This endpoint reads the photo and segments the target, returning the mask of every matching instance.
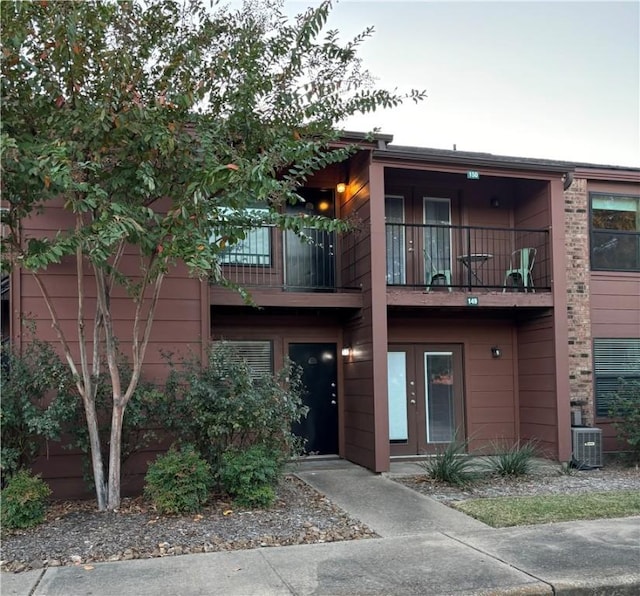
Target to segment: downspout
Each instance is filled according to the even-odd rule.
[[[574,171],[570,171],[565,174],[564,174],[562,178],[563,182],[563,190],[566,191],[572,184],[574,180]]]

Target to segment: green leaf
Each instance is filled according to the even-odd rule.
[[[333,3],[323,2],[296,19],[288,19],[280,2],[255,0],[236,10],[218,5],[211,11],[208,0],[133,0],[126,2],[4,2],[0,14],[2,33],[2,88],[0,152],[3,196],[10,208],[6,218],[12,224],[1,249],[2,268],[21,267],[35,272],[54,266],[78,252],[113,283],[123,287],[133,301],[141,299],[140,279],[145,278],[149,287],[176,264],[186,264],[199,278],[211,275],[225,284],[219,260],[220,247],[211,236],[238,242],[252,230],[268,223],[304,236],[309,228],[340,232],[349,228],[347,223],[319,217],[296,218],[281,212],[286,204],[298,201],[296,190],[312,181],[314,174],[349,157],[358,147],[332,148],[338,138],[337,126],[350,115],[395,106],[406,100],[420,101],[425,93],[415,90],[405,94],[373,88],[358,55],[361,43],[372,33],[369,29],[343,44],[336,31],[325,31]],[[36,217],[49,218],[61,232],[52,239],[45,226],[31,224]],[[126,247],[127,259],[113,261],[122,246]],[[257,201],[267,208],[260,212],[247,211]]]

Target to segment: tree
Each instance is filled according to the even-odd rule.
[[[360,45],[372,32],[371,28],[341,46],[336,30],[323,32],[332,4],[328,1],[290,21],[283,15],[281,2],[246,2],[240,10],[204,6],[203,0],[69,1],[3,2],[2,17],[2,189],[6,235],[2,250],[2,267],[21,267],[35,278],[84,405],[91,446],[92,466],[99,509],[117,509],[120,499],[120,444],[124,411],[139,380],[163,280],[175,263],[185,263],[194,275],[223,282],[218,253],[244,237],[249,229],[268,223],[303,235],[306,227],[343,231],[345,223],[320,217],[294,217],[281,213],[283,204],[300,200],[295,191],[311,173],[345,158],[353,148],[336,146],[336,125],[350,115],[397,105],[409,97],[419,102],[425,95],[418,91],[402,94],[373,88],[356,54]],[[74,259],[77,276],[77,337],[80,356],[75,356],[41,272],[65,259]],[[132,380],[124,385],[116,361],[117,338],[109,300],[116,286],[125,287],[135,313],[131,337]],[[106,359],[113,397],[108,474],[106,478],[98,438],[95,397],[102,353]],[[52,237],[29,235],[27,219],[53,205],[61,205],[70,218],[69,226]],[[88,283],[95,284],[96,312],[88,312],[86,297]],[[256,199],[269,207],[268,212],[243,209]],[[124,265],[134,251],[138,257],[134,275]]]

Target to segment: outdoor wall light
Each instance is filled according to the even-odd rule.
[[[346,184],[343,182],[341,182],[336,185],[336,190],[338,194],[341,194],[345,192],[346,190]]]
[[[349,346],[344,346],[341,351],[341,355],[344,357],[350,357],[352,353],[352,348]]]
[[[500,348],[496,346],[492,347],[491,348],[491,354],[493,358],[500,358],[502,354]]]

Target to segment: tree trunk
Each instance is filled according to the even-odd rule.
[[[91,397],[87,397],[83,395],[84,406],[90,442],[90,449],[98,509],[103,512],[107,507],[107,487],[105,483],[105,476],[98,427],[97,413],[95,407],[95,400]]]
[[[122,429],[125,405],[122,405],[122,398],[114,396],[111,425],[110,440],[109,463],[108,500],[107,509],[114,510],[118,508],[120,504],[121,472],[121,451]]]
[[[83,401],[90,441],[91,455],[98,509],[103,511],[106,507],[106,498],[107,494],[98,427],[98,423],[95,405],[95,387],[91,382],[91,378],[87,376],[88,371],[84,366],[81,374],[76,365],[72,355],[71,350],[64,334],[53,302],[38,273],[32,272],[33,277],[40,290],[51,317],[52,325],[61,344],[66,359],[76,383],[76,387]]]

